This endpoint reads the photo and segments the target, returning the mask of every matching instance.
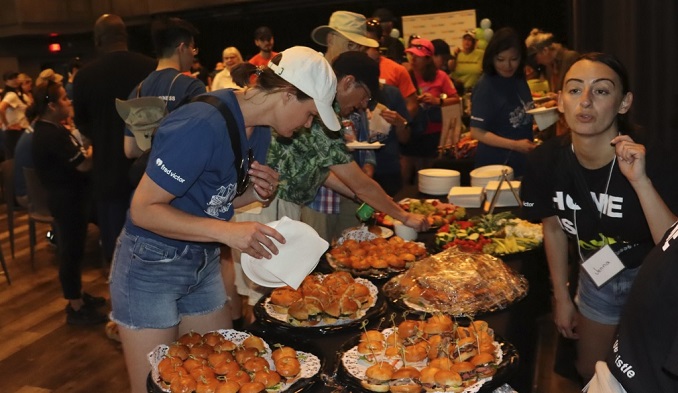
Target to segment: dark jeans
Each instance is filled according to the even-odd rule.
[[[14,152],[19,139],[25,131],[23,130],[4,130],[4,151],[5,159],[9,159],[14,158]]]
[[[90,199],[85,190],[49,190],[48,195],[48,204],[55,221],[54,225],[57,233],[59,263],[59,277],[65,299],[80,299],[82,294],[81,270],[90,212]]]

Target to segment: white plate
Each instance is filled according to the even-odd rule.
[[[555,106],[553,107],[546,108],[544,107],[540,107],[536,108],[526,111],[526,113],[531,114],[541,114],[546,113],[557,110],[557,107]]]
[[[380,236],[384,238],[390,238],[394,233],[392,229],[381,226],[377,226],[381,231]],[[363,231],[372,234],[372,232],[368,232],[367,227],[362,227],[351,227],[344,230],[341,235],[342,238],[346,236],[347,233],[354,231]],[[365,239],[361,236],[351,236],[351,238],[361,241],[364,240],[372,240],[368,238]]]
[[[316,355],[307,352],[297,351],[297,358],[299,359],[301,370],[299,374],[299,378],[311,378],[317,375],[320,371],[322,363]],[[166,356],[169,349],[168,345],[163,344],[158,346],[151,352],[147,356],[152,368],[151,374],[154,382],[159,385],[160,378],[158,368],[160,361]],[[241,344],[252,334],[244,332],[231,329],[217,330],[224,338],[233,342],[237,345]],[[263,356],[271,366],[271,370],[275,370],[275,365],[271,357],[272,351],[268,342],[267,343],[263,337],[266,352]],[[282,383],[278,392],[283,392],[288,390],[294,383]],[[162,392],[170,392],[170,390],[161,388]]]
[[[260,286],[272,288],[279,287],[286,285],[284,282],[261,266],[260,262],[256,260],[248,254],[243,253],[241,256],[241,265],[244,272],[248,278]]]
[[[372,143],[355,141],[346,144],[347,147],[352,150],[363,150],[361,149],[371,150],[378,149],[384,146],[384,144],[377,142]]]
[[[347,372],[354,378],[362,381],[365,377],[365,372],[373,363],[364,360],[364,355],[357,352],[357,344],[341,355],[341,362]],[[485,383],[491,381],[493,377],[489,377],[478,380],[471,385],[465,388],[464,393],[477,393]],[[400,360],[394,361],[386,357],[381,353],[376,353],[376,362],[384,361],[390,363],[397,369],[406,365]],[[493,343],[495,350],[494,354],[495,358],[495,364],[499,365],[503,360],[503,353],[499,342],[495,341]],[[428,359],[423,360],[425,361],[408,363],[407,366],[412,366],[420,370],[427,366]],[[385,338],[394,333],[394,328],[388,328],[381,331]],[[449,393],[440,391],[440,393]]]
[[[371,308],[376,305],[378,294],[378,288],[370,281],[368,279],[357,277],[354,282],[365,285],[368,289],[372,298],[368,306],[363,308],[358,311],[356,317],[351,319],[343,318],[338,319],[335,323],[327,323],[323,321],[313,326],[317,327],[347,324],[357,319],[363,318]],[[264,307],[269,316],[284,323],[288,323],[287,321],[288,313],[277,313],[270,301],[270,296],[264,301]]]
[[[386,238],[393,236],[394,232],[390,229],[385,227],[379,226],[379,227],[381,230],[381,237]]]

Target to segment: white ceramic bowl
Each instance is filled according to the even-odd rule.
[[[504,169],[507,170],[509,180],[513,180],[513,170],[510,166],[500,165],[489,165],[481,167],[475,169],[470,172],[470,178],[471,186],[476,187],[485,187],[489,181],[496,180],[500,180]]]
[[[418,171],[418,188],[421,193],[432,195],[447,195],[450,191],[452,187],[460,185],[460,172],[454,170],[433,168],[423,169]]]
[[[418,234],[416,230],[412,228],[407,226],[400,221],[395,220],[394,223],[394,230],[396,235],[404,240],[409,241],[413,241],[417,239]]]

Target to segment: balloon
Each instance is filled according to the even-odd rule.
[[[390,36],[393,38],[400,38],[400,31],[398,29],[394,28],[393,28],[390,33]]]
[[[487,42],[485,39],[479,39],[476,44],[476,48],[483,50],[486,48],[488,43]]]
[[[492,37],[494,32],[493,31],[491,28],[485,28],[484,31],[483,36],[486,41],[490,41]]]
[[[483,18],[480,23],[480,27],[483,29],[488,29],[491,27],[491,23],[490,19],[486,18]]]
[[[475,29],[475,35],[476,39],[482,39],[483,37],[484,31],[481,27]]]

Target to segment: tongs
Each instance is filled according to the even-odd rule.
[[[503,169],[497,188],[488,207],[487,200],[484,207],[484,212],[488,214],[493,214],[494,209],[499,195],[502,190],[502,186],[504,182],[507,182],[512,193],[519,206],[522,206],[522,202],[516,190],[513,186],[508,176],[508,169]]]

